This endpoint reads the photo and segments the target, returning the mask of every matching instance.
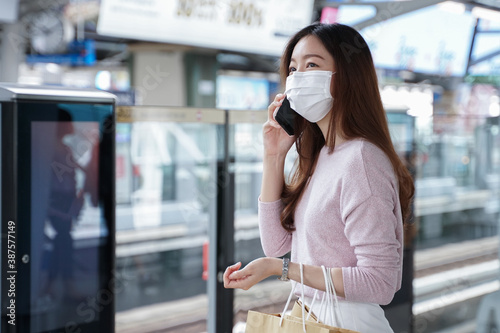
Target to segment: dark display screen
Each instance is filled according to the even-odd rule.
[[[20,177],[19,192],[20,206],[27,207],[19,212],[19,224],[29,224],[30,232],[22,251],[30,254],[29,266],[20,283],[29,289],[29,301],[19,300],[22,314],[29,332],[89,332],[104,326],[99,322],[112,315],[113,290],[111,272],[112,265],[113,229],[112,221],[114,164],[113,143],[114,128],[107,126],[113,111],[113,105],[78,104],[22,103],[19,107]]]

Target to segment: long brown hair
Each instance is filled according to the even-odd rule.
[[[379,147],[388,157],[392,164],[399,183],[399,193],[403,222],[407,221],[411,212],[411,202],[414,192],[413,180],[409,172],[398,156],[392,143],[385,113],[381,100],[375,68],[369,47],[361,35],[353,28],[340,24],[328,24],[314,23],[295,34],[289,41],[281,58],[280,73],[283,83],[288,75],[292,53],[296,45],[302,38],[312,35],[318,38],[334,59],[336,66],[336,74],[332,76],[332,83],[333,110],[326,139],[330,152],[334,150],[337,131],[339,135],[346,139],[363,138]],[[302,193],[305,188],[312,173],[320,151],[325,144],[325,140],[318,125],[297,117],[299,119],[295,125],[295,133],[300,133],[296,138],[295,142],[298,155],[298,159],[295,170],[291,176],[289,183],[283,186],[282,197],[285,207],[281,215],[281,224],[286,230],[291,231],[295,230],[293,218],[296,206]]]

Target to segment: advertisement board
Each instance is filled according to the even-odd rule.
[[[102,0],[97,28],[98,34],[123,38],[185,45],[276,56],[280,56],[290,35],[312,22],[314,0],[173,0],[169,1],[153,0],[144,1],[118,0]]]

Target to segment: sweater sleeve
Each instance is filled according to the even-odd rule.
[[[291,250],[292,234],[287,231],[281,226],[280,215],[284,207],[282,201],[278,200],[273,202],[262,202],[259,197],[258,208],[258,217],[261,242],[263,250],[266,256],[271,257],[276,257],[283,256]]]
[[[357,260],[357,267],[343,267],[343,274],[345,294],[347,300],[375,303],[384,305],[390,303],[395,293],[401,286],[402,252],[402,224],[398,216],[399,208],[395,209],[394,202],[389,198],[371,195],[359,205],[349,212],[345,219],[345,234],[354,250]]]

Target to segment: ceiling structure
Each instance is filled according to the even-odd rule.
[[[360,22],[354,25],[355,28],[359,30],[381,22],[430,6],[445,2],[445,0],[411,0],[403,1],[399,0],[379,1],[354,0],[348,1],[338,1],[316,0],[315,5],[318,10],[325,7],[337,7],[349,5],[368,5],[376,8],[376,15],[373,17]],[[453,0],[453,2],[464,4],[467,10],[472,10],[475,6],[500,12],[500,1],[496,0]]]
[[[19,0],[18,17],[23,26],[26,27],[24,36],[29,46],[29,32],[27,28],[32,16],[41,11],[53,10],[60,11],[65,10],[65,15],[71,19],[82,37],[95,40],[98,60],[104,60],[110,58],[119,61],[124,61],[127,56],[126,45],[135,42],[134,40],[121,39],[117,38],[99,35],[96,31],[96,26],[99,10],[100,0],[82,0],[78,1],[64,0]],[[369,5],[376,8],[376,15],[354,25],[356,29],[360,30],[369,26],[433,5],[444,2],[444,0],[411,0],[378,1],[356,0],[339,1],[315,0],[315,11],[320,12],[323,7],[335,7],[353,5]],[[464,4],[467,10],[471,10],[475,7],[479,7],[496,11],[500,13],[500,1],[496,0],[453,0],[454,2]],[[0,44],[2,39],[2,24],[0,24]],[[82,21],[82,17],[85,23],[78,25],[77,20]],[[268,68],[275,68],[275,64],[269,64]],[[79,14],[71,16],[68,11]],[[255,59],[253,61],[255,65]]]
[[[491,19],[500,21],[500,1],[496,0],[454,0],[450,1],[440,0],[421,0],[377,1],[361,0],[339,1],[317,0],[315,3],[317,12],[326,7],[330,7],[337,8],[341,6],[361,6],[359,5],[375,7],[375,15],[352,25],[359,30],[381,23],[381,22],[431,6],[446,2],[461,7],[463,11],[470,11],[474,14],[482,10],[482,14],[492,17]],[[477,35],[485,33],[492,34],[498,34],[500,39],[500,31],[481,31],[478,27],[478,23],[481,15],[477,15],[476,24],[472,37],[471,44],[469,50],[466,74],[469,74],[469,70],[472,66],[491,59],[500,55],[500,49],[494,50],[489,53],[477,58],[473,58],[473,52]]]
[[[464,1],[471,4],[472,5],[486,6],[491,8],[494,9],[500,10],[500,2],[497,0],[479,0],[475,1]]]

